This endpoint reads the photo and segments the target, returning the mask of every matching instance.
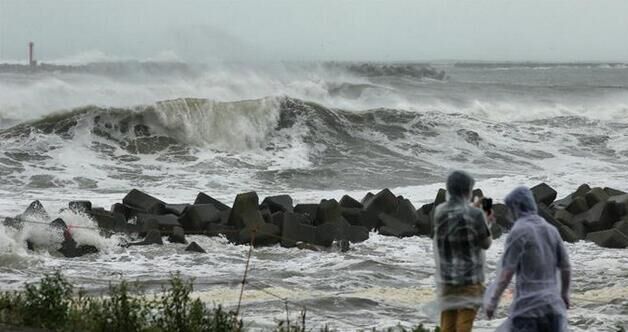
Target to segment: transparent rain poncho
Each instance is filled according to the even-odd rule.
[[[567,331],[566,305],[563,299],[566,295],[569,283],[570,267],[569,259],[561,238],[557,230],[537,214],[537,207],[531,191],[525,187],[518,187],[506,197],[505,202],[516,218],[514,225],[506,239],[503,256],[497,270],[496,279],[490,286],[485,295],[484,309],[493,310],[497,305],[501,294],[510,281],[514,273],[516,280],[514,297],[509,312],[508,318],[497,331],[512,331],[520,323],[536,324],[537,320],[552,325],[551,331]],[[561,289],[564,281],[566,289]],[[553,318],[548,321],[547,317]]]
[[[484,291],[484,285],[485,251],[491,243],[491,235],[483,211],[471,205],[469,196],[474,184],[473,179],[465,172],[456,171],[451,173],[447,181],[448,200],[436,208],[434,215],[434,237],[433,241],[435,261],[436,301],[425,308],[428,314],[436,318],[442,311],[467,308],[476,309],[481,307]]]

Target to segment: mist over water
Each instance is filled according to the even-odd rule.
[[[82,70],[0,72],[0,214],[4,217],[21,213],[31,200],[40,199],[52,216],[72,199],[88,199],[105,208],[118,201],[132,188],[139,188],[171,203],[191,202],[200,190],[231,204],[234,194],[254,189],[263,195],[289,193],[300,203],[340,197],[347,192],[360,199],[366,192],[388,187],[419,205],[431,202],[449,170],[459,167],[471,171],[486,194],[500,200],[514,185],[547,182],[565,196],[582,183],[628,190],[628,66],[617,64],[486,64],[482,65],[436,64],[433,71],[420,64],[303,63],[213,64],[185,63],[172,58],[170,62],[84,59],[56,63],[82,65]],[[252,278],[272,286],[273,291],[295,297],[299,301],[362,326],[391,326],[400,321],[417,323],[431,319],[427,306],[432,293],[433,260],[429,238],[400,239],[371,235],[371,239],[346,253],[318,253],[272,247],[254,251]],[[175,271],[196,279],[198,294],[204,299],[232,304],[247,248],[234,246],[219,238],[192,237],[212,254],[200,256],[185,255],[181,246],[120,248],[121,237],[106,239],[86,229],[76,240],[99,247],[102,253],[70,260],[58,257],[53,251],[27,252],[24,240],[36,233],[39,243],[53,242],[55,236],[35,227],[16,231],[0,226],[0,288],[15,288],[59,267],[76,283],[96,292],[122,275],[154,287]],[[609,330],[626,320],[628,255],[625,250],[609,250],[582,242],[568,246],[577,270],[574,289],[576,307],[569,315],[575,330]],[[284,314],[282,305],[262,293],[252,291],[245,297],[247,317],[263,325]],[[76,225],[94,225],[86,216],[64,214],[63,218]],[[488,251],[491,272],[504,242],[500,240]],[[480,319],[478,329],[489,330],[499,323]],[[315,322],[325,322],[325,318],[313,316]]]

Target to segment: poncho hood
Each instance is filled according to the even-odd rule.
[[[536,215],[538,210],[533,194],[528,188],[524,186],[520,186],[515,189],[509,194],[506,196],[505,201],[506,206],[511,210],[516,219],[526,216],[531,215]]]

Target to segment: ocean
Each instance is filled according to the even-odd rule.
[[[0,70],[0,218],[20,214],[32,200],[39,199],[53,216],[71,200],[87,199],[107,209],[135,187],[170,203],[192,203],[197,193],[202,191],[230,205],[238,192],[257,191],[260,196],[289,193],[297,203],[312,203],[349,194],[357,198],[384,188],[410,199],[417,207],[433,201],[449,170],[464,169],[474,175],[485,194],[499,201],[515,186],[548,183],[565,197],[583,183],[628,191],[628,64],[445,63],[425,64],[284,63],[266,64],[166,64],[125,61],[116,63],[84,64],[80,69]],[[250,281],[267,292],[251,287],[245,291],[243,316],[253,329],[264,328],[285,317],[285,303],[268,292],[308,307],[308,326],[328,324],[341,330],[435,323],[431,310],[434,265],[431,239],[385,237],[373,233],[368,241],[354,245],[349,252],[315,252],[273,247],[254,249]],[[16,289],[58,269],[74,283],[96,294],[124,278],[156,290],[175,272],[194,279],[196,294],[209,303],[236,305],[248,247],[231,245],[226,239],[189,236],[209,252],[205,255],[190,255],[179,245],[121,248],[124,236],[103,237],[91,229],[76,230],[77,241],[97,245],[101,253],[72,259],[60,257],[54,250],[29,252],[24,240],[31,237],[52,245],[57,239],[39,225],[28,225],[20,232],[0,225],[0,290]],[[590,242],[567,244],[574,268],[572,309],[568,315],[574,331],[614,331],[628,324],[628,251],[599,248]],[[477,331],[491,331],[508,312],[504,302],[495,321],[481,315],[476,323]],[[487,254],[490,277],[503,246],[503,238],[495,242]],[[73,225],[94,226],[88,218],[65,211],[59,214]],[[300,307],[294,304],[289,313],[296,319]]]

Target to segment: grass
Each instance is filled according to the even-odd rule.
[[[124,281],[117,285],[111,285],[107,293],[102,296],[87,296],[83,290],[77,290],[59,273],[45,275],[37,284],[27,284],[23,291],[8,291],[0,293],[0,327],[5,326],[42,329],[46,331],[83,332],[110,332],[114,331],[137,332],[231,332],[245,331],[243,322],[235,312],[225,310],[220,306],[209,308],[201,301],[190,296],[193,289],[192,282],[181,279],[179,275],[173,275],[167,287],[157,296],[146,296],[138,285]],[[304,310],[298,323],[293,325],[288,321],[279,321],[275,328],[268,330],[276,332],[302,332],[319,331],[324,332],[335,331],[327,327],[308,330]],[[421,325],[410,329],[399,327],[383,331],[418,332],[430,332]]]

